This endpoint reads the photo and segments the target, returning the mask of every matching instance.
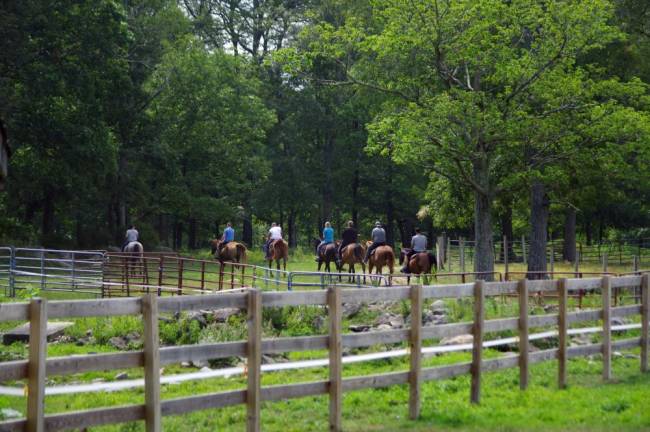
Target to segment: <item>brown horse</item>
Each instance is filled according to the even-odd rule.
[[[407,277],[407,283],[410,283],[411,274],[418,275],[426,275],[432,273],[433,270],[436,270],[436,258],[435,254],[427,252],[420,252],[412,255],[408,262],[409,275]],[[401,266],[405,260],[407,255],[411,250],[408,248],[402,248],[400,252],[400,258],[399,262]],[[425,277],[425,283],[428,283],[426,276]]]
[[[394,270],[395,256],[392,247],[386,245],[380,246],[375,249],[373,254],[369,257],[368,264],[368,273],[372,275],[373,268],[376,268],[376,274],[380,275],[384,266],[387,266],[389,270],[389,285],[390,283],[390,275],[394,274]],[[372,243],[372,241],[367,241],[366,246],[369,247]]]
[[[352,275],[349,277],[349,281],[353,280],[355,272],[355,264],[360,264],[362,268],[362,272],[364,275],[364,284],[365,282],[365,264],[363,260],[366,250],[364,246],[355,242],[354,244],[350,244],[344,247],[341,252],[341,261],[340,272],[344,264],[348,264],[348,272]]]
[[[222,247],[223,242],[219,239],[215,239],[211,241],[211,250],[214,257],[222,263],[224,262],[245,263],[247,259],[247,250],[244,244],[233,241],[229,242]]]
[[[320,272],[323,262],[325,265],[325,269],[327,272],[331,272],[330,265],[333,261],[335,265],[335,270],[339,271],[340,269],[336,259],[337,257],[337,250],[339,243],[338,241],[336,242],[327,244],[320,248],[318,256],[318,271]]]
[[[284,261],[283,262],[283,270],[286,271],[286,262],[288,258],[288,244],[285,240],[281,239],[273,240],[269,246],[268,260],[269,262],[269,268],[272,268],[272,263],[275,259],[277,266],[277,270],[280,270],[280,260]]]

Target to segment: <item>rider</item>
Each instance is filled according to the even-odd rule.
[[[342,236],[342,240],[340,244],[337,253],[339,261],[340,260],[342,251],[346,246],[350,244],[354,244],[357,242],[358,234],[355,228],[354,230],[354,225],[353,221],[347,221],[347,228],[343,231]]]
[[[334,231],[329,220],[324,225],[322,236],[322,240],[316,248],[316,261],[320,260],[319,259],[320,251],[323,246],[330,244],[334,242]]]
[[[377,221],[375,223],[375,227],[372,231],[371,236],[372,243],[367,250],[365,255],[364,262],[367,262],[369,258],[372,253],[377,247],[386,245],[386,235],[385,231],[382,227],[381,222]]]
[[[269,258],[269,251],[271,243],[276,240],[282,240],[282,229],[277,223],[273,222],[267,236],[267,240],[265,244],[264,249],[267,259]]]
[[[401,270],[402,273],[409,273],[408,267],[410,258],[417,253],[426,252],[427,248],[427,237],[421,233],[420,228],[415,228],[415,234],[411,240],[411,249],[407,253],[405,259],[403,268]]]
[[[221,238],[221,242],[220,246],[221,250],[225,247],[228,242],[234,241],[235,231],[232,227],[232,226],[231,222],[227,222],[227,225],[225,229]]]
[[[122,247],[122,251],[125,251],[124,250],[129,243],[133,242],[138,241],[139,235],[138,231],[136,230],[134,225],[130,225],[128,230],[126,232],[125,237],[125,241]]]

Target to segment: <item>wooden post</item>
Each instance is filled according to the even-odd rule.
[[[510,278],[508,278],[509,268],[508,245],[507,236],[504,235],[503,237],[504,263],[504,267],[505,279],[506,281]]]
[[[577,278],[580,277],[579,274],[580,253],[581,252],[576,251],[576,254],[574,264],[574,271],[575,275],[573,275]]]
[[[330,431],[335,431],[337,432],[342,430],[342,397],[343,393],[342,384],[342,339],[341,328],[342,316],[341,291],[340,287],[334,286],[329,286],[328,291],[329,333],[329,414]]]
[[[602,268],[603,273],[607,273],[608,271],[608,252],[603,252],[602,259]]]
[[[566,388],[567,382],[567,359],[568,319],[567,321],[568,307],[568,293],[566,279],[563,278],[558,281],[558,303],[559,307],[558,322],[559,345],[558,352],[558,387],[562,389]]]
[[[162,293],[163,280],[164,262],[164,257],[160,256],[159,260],[158,277],[158,295],[159,297]]]
[[[158,312],[157,295],[153,292],[142,297],[142,311],[144,323],[144,369],[145,391],[145,422],[147,432],[157,432],[161,430],[160,368],[159,334],[158,323]]]
[[[641,306],[642,329],[641,340],[641,372],[648,372],[649,334],[650,304],[650,274],[645,273],[642,277],[641,290],[642,301]]]
[[[47,299],[35,298],[30,301],[30,326],[28,378],[27,421],[26,429],[28,432],[45,431],[44,416],[44,402],[46,378],[47,327]]]
[[[527,264],[526,249],[525,236],[522,235],[521,241],[522,245],[522,252],[523,264]]]
[[[451,261],[451,238],[445,235],[447,242],[446,240],[446,245],[445,252],[443,258],[443,265],[447,265],[446,264]]]
[[[462,273],[465,273],[466,269],[465,260],[465,242],[464,238],[460,238],[460,258],[459,256],[460,263],[460,268]]]
[[[203,291],[205,287],[205,261],[201,261],[201,283],[200,287],[201,291]]]
[[[177,295],[182,295],[183,279],[184,260],[182,258],[178,260],[178,278],[177,291]]]
[[[262,328],[262,296],[261,291],[254,289],[249,290],[247,318],[248,334],[247,361],[247,371],[248,377],[246,397],[247,403],[247,432],[260,432],[261,390],[261,350]]]
[[[601,281],[601,288],[603,311],[603,340],[602,344],[603,366],[603,380],[611,380],[611,296],[612,292],[611,285],[611,280],[610,276],[604,276]]]
[[[484,313],[484,287],[485,282],[482,280],[477,280],[474,285],[474,312],[473,335],[473,346],[471,372],[471,402],[476,404],[480,403],[480,386],[482,362],[482,352]]]
[[[409,417],[413,420],[418,419],[420,412],[421,400],[420,396],[421,390],[421,355],[422,341],[421,337],[422,317],[422,303],[423,293],[421,284],[410,287],[411,307],[410,351],[410,352],[409,397]]]
[[[637,272],[639,269],[639,257],[635,255],[634,257],[633,255],[633,272]]]
[[[46,287],[45,266],[45,254],[44,250],[41,250],[40,255],[40,263],[41,283],[41,290],[44,291]]]
[[[554,246],[552,242],[550,244],[550,279],[554,279]]]
[[[529,340],[528,317],[528,288],[526,279],[521,279],[518,284],[519,304],[519,349],[520,389],[524,390],[528,387],[529,375]]]

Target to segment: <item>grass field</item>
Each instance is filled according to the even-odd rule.
[[[602,363],[597,357],[569,360],[569,389],[557,390],[557,362],[551,361],[531,367],[531,387],[525,392],[518,389],[518,369],[483,374],[481,405],[475,406],[469,403],[470,383],[469,376],[425,383],[422,389],[422,417],[415,422],[408,419],[408,386],[345,393],[343,401],[344,429],[352,431],[434,430],[501,430],[505,431],[580,430],[650,430],[650,413],[644,409],[650,397],[650,375],[641,375],[637,350],[616,355],[613,360],[614,381],[604,384],[601,378]],[[142,321],[136,317],[78,319],[65,333],[70,339],[48,344],[48,356],[53,356],[116,351],[108,342],[111,337],[142,331]],[[262,428],[268,431],[304,431],[328,429],[328,400],[323,396],[262,404]],[[226,324],[210,324],[202,330],[184,317],[174,323],[161,323],[160,331],[162,344],[187,344],[239,340],[245,337],[245,318],[233,315]],[[264,337],[322,334],[327,330],[314,324],[316,317],[326,315],[321,307],[296,307],[265,311]],[[211,431],[215,430],[238,431],[245,429],[246,412],[243,406],[164,418],[164,430]],[[46,397],[46,412],[53,413],[144,402],[143,389],[124,391]],[[245,388],[246,382],[242,376],[163,385],[163,399]],[[356,376],[408,370],[408,358],[395,358],[344,366],[344,376]],[[328,379],[326,367],[263,374],[263,386]],[[119,371],[107,371],[48,378],[48,385],[114,380]],[[486,304],[486,318],[517,316],[517,307],[515,299],[490,298]],[[448,300],[447,305],[449,322],[471,321],[471,302]],[[455,353],[426,358],[423,367],[469,361],[470,353]],[[26,347],[20,343],[8,347],[0,346],[0,362],[26,358]],[[302,253],[291,256],[290,269],[314,270],[315,264],[310,254]],[[380,313],[365,309],[342,324],[345,330],[349,324],[372,323]],[[25,413],[25,397],[0,396],[0,408],[12,408]],[[287,354],[287,360],[323,358],[327,355],[323,350]],[[92,430],[121,431],[144,430],[143,422],[97,428]],[[192,372],[198,369],[171,365],[165,367],[164,375]],[[351,351],[353,353],[374,352],[404,346],[391,345]],[[95,341],[81,346],[74,341],[84,336],[90,329]],[[404,305],[397,302],[386,307],[393,313],[407,313]],[[242,360],[235,358],[210,364],[214,368],[236,364]],[[599,295],[586,298],[585,305],[596,307],[601,303]],[[142,369],[126,370],[129,379],[143,377]],[[542,306],[531,303],[531,313],[544,313]],[[485,357],[495,357],[503,353],[486,349]],[[16,323],[0,324],[1,333]],[[61,298],[60,293],[44,293],[51,298]],[[488,338],[510,336],[507,331]],[[638,332],[628,332],[625,337],[638,336]],[[23,386],[22,381],[5,385]],[[250,261],[262,260],[253,254]],[[579,325],[598,325],[597,321]],[[137,343],[128,349],[141,348]],[[592,341],[597,343],[599,336],[595,335]],[[438,341],[427,341],[428,346]]]

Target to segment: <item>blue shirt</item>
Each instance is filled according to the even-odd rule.
[[[323,231],[323,241],[326,243],[332,243],[334,240],[334,232],[333,228],[329,227],[325,227]]]
[[[233,228],[231,227],[227,227],[224,231],[224,241],[228,242],[230,241],[234,241],[234,237],[235,233]]]

